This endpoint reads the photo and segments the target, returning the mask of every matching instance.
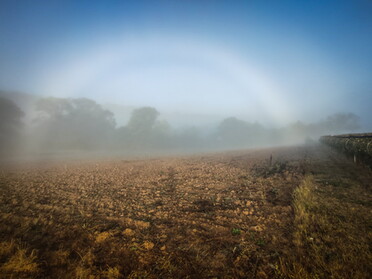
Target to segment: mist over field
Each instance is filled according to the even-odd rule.
[[[0,151],[3,157],[84,156],[127,156],[190,153],[296,144],[318,140],[320,135],[372,131],[371,96],[372,35],[371,4],[367,1],[356,1],[313,1],[309,3],[302,1],[202,1],[182,1],[88,2],[2,1],[0,5],[0,104],[1,108],[0,139]]]
[[[280,127],[266,126],[258,122],[252,122],[232,116],[223,118],[201,116],[189,114],[189,120],[185,115],[169,114],[165,117],[154,107],[122,108],[128,119],[124,124],[118,124],[116,115],[108,109],[94,101],[86,98],[58,98],[54,97],[38,98],[23,94],[1,92],[6,97],[0,97],[2,142],[1,151],[4,157],[27,158],[65,158],[125,156],[123,157],[165,155],[265,147],[309,143],[317,141],[320,135],[352,132],[360,129],[359,117],[352,113],[337,113],[313,123],[305,123],[298,121]],[[23,111],[17,104],[17,100],[10,100],[15,96],[19,97],[18,103],[22,104],[22,100],[28,104]]]

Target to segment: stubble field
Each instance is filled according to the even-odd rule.
[[[37,164],[5,165],[1,167],[0,182],[0,250],[1,276],[5,278],[262,278],[285,277],[296,271],[291,261],[294,251],[300,252],[295,240],[298,227],[293,199],[294,190],[303,182],[308,172],[316,173],[309,166],[309,161],[316,159],[308,146],[272,149],[141,160],[103,160],[97,161],[41,162]],[[270,155],[274,158],[270,164]]]

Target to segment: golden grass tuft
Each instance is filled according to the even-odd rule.
[[[97,243],[101,243],[108,239],[111,235],[110,232],[104,231],[106,232],[103,232],[99,233],[96,237],[96,241]]]
[[[30,274],[30,276],[35,275],[39,272],[39,268],[36,262],[37,257],[34,249],[29,254],[28,251],[19,247],[15,248],[17,245],[12,241],[9,243],[2,243],[1,248],[1,254],[4,255],[4,253],[12,253],[8,258],[3,264],[0,268],[0,271],[5,274],[13,274],[13,275],[17,274],[20,278],[25,276]]]
[[[121,275],[118,267],[110,267],[105,271],[103,273],[104,277],[108,279],[116,279],[120,278]]]
[[[95,279],[96,277],[93,273],[92,275],[92,270],[90,268],[86,268],[82,266],[77,266],[75,270],[75,278],[78,279]]]

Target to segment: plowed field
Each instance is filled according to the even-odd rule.
[[[294,213],[292,205],[292,192],[303,180],[310,159],[308,146],[250,151],[232,152],[192,156],[139,160],[44,162],[3,165],[0,176],[0,250],[1,276],[8,278],[271,278],[278,275],[278,260],[292,253],[294,245],[292,241]]]

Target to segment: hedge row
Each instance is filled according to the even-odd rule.
[[[364,134],[351,134],[331,136],[322,136],[320,139],[321,142],[335,148],[340,151],[346,154],[354,157],[354,160],[363,161],[371,165],[372,165],[372,133],[366,133]]]

